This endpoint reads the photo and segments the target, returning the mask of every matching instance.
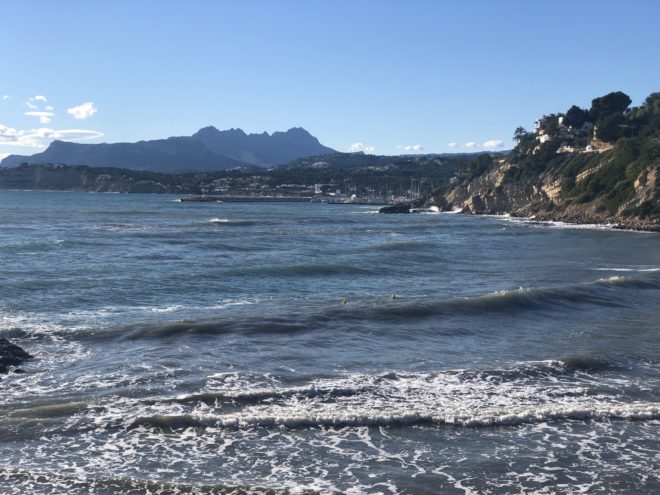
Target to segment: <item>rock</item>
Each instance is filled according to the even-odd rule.
[[[397,203],[399,204],[390,205],[383,207],[379,209],[379,213],[392,214],[399,214],[403,213],[405,214],[410,213],[411,207],[412,205],[409,203]]]
[[[180,199],[181,202],[218,202],[218,198],[216,196],[196,195],[192,195],[194,196],[189,196],[181,198]]]
[[[8,373],[8,366],[17,366],[26,360],[32,358],[32,356],[24,350],[18,346],[9,342],[6,338],[0,338],[0,373]]]

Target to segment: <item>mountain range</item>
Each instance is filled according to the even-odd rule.
[[[43,164],[47,163],[104,167],[118,167],[135,170],[145,170],[161,172],[206,171],[224,170],[244,165],[270,167],[303,157],[336,152],[322,144],[304,128],[296,127],[283,132],[247,134],[242,129],[232,129],[221,131],[211,125],[201,129],[192,135],[131,143],[120,143],[84,144],[54,140],[45,151],[30,156],[10,155],[0,162],[1,167],[14,167],[23,163],[34,164]]]

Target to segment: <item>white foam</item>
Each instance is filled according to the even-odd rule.
[[[213,391],[227,395],[214,404],[202,402],[152,402],[123,397],[97,398],[93,408],[72,414],[66,423],[70,428],[91,423],[91,427],[71,435],[43,436],[35,447],[7,450],[7,458],[0,462],[0,476],[17,466],[30,471],[37,465],[39,472],[61,473],[62,452],[67,451],[67,472],[85,480],[101,476],[135,477],[137,467],[147,465],[152,478],[204,487],[206,483],[252,486],[290,493],[402,493],[413,483],[442,490],[458,489],[464,493],[548,491],[574,474],[575,481],[569,486],[586,486],[585,471],[594,472],[591,481],[602,481],[614,465],[642,474],[652,468],[655,452],[650,442],[656,436],[660,404],[642,401],[625,403],[615,395],[576,393],[591,383],[608,386],[608,376],[554,373],[555,382],[523,373],[526,367],[537,370],[561,368],[557,361],[543,361],[515,366],[515,378],[501,379],[500,370],[474,370],[431,373],[409,372],[377,374],[355,374],[311,380],[307,384],[289,388],[271,374],[221,373],[210,375],[203,392]],[[475,434],[507,452],[508,456],[498,456],[498,451],[480,450],[481,456],[475,459],[474,447],[467,447]],[[638,420],[649,429],[615,442],[627,420]],[[483,459],[499,468],[492,476],[482,477]],[[571,455],[583,461],[557,468],[557,459]],[[173,420],[174,435],[159,428],[158,423],[166,428],[168,418]],[[620,453],[632,455],[632,459],[621,465]],[[406,424],[418,425],[420,421],[427,423],[420,428],[405,428]],[[516,430],[492,428],[515,424]],[[456,426],[458,433],[452,428],[436,428],[440,424]],[[137,421],[154,417],[155,423]],[[617,455],[600,455],[604,449]],[[79,453],[79,465],[71,452]],[[304,433],[289,430],[304,428]]]
[[[660,268],[647,268],[625,267],[604,267],[600,268],[594,268],[593,270],[597,271],[620,272],[641,272],[639,273],[648,272],[659,272]]]
[[[627,232],[632,232],[648,234],[652,234],[656,232],[620,228],[620,224],[615,223],[593,224],[582,224],[559,221],[545,220],[538,220],[533,217],[514,217],[508,214],[502,215],[480,215],[485,217],[503,220],[520,225],[543,228],[552,228],[584,230]]]

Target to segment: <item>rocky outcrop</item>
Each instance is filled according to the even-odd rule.
[[[474,214],[507,214],[578,223],[608,223],[624,228],[660,230],[660,93],[652,93],[641,106],[630,108],[631,98],[619,91],[594,99],[589,110],[574,105],[564,114],[545,115],[538,120],[532,133],[519,126],[514,135],[518,145],[502,160],[492,154],[482,154],[470,163],[464,163],[448,184],[439,188],[433,199],[446,210],[459,210]]]
[[[444,210],[461,210],[465,213],[474,214],[499,214],[510,213],[526,206],[531,202],[547,199],[548,195],[544,192],[542,187],[535,187],[531,185],[505,184],[506,173],[513,167],[510,163],[502,162],[484,174],[466,182],[458,184],[441,198],[434,198],[436,203],[444,205]]]
[[[412,207],[411,203],[398,203],[396,204],[390,205],[383,207],[379,209],[379,213],[390,214],[409,214],[411,211],[411,207]]]
[[[4,338],[0,338],[0,373],[7,373],[10,367],[19,365],[25,361],[32,358],[32,356],[20,347],[10,342]]]
[[[660,198],[660,165],[657,165],[649,167],[640,173],[634,183],[635,194],[633,198],[620,208],[620,214],[626,214],[626,212],[649,208],[658,208],[658,202]]]
[[[383,207],[379,209],[379,213],[390,214],[399,214],[418,213],[426,211],[440,211],[440,208],[436,204],[434,198],[420,198],[409,201],[400,202]]]
[[[506,214],[523,217],[530,217],[540,221],[559,221],[578,224],[607,224],[616,228],[653,231],[660,231],[660,165],[650,166],[640,173],[634,183],[634,196],[615,211],[611,211],[599,201],[580,203],[566,196],[563,184],[572,182],[567,181],[561,170],[548,170],[527,181],[506,181],[506,175],[515,165],[503,161],[483,174],[470,180],[459,182],[430,199],[429,204],[438,204],[444,211],[459,210],[469,214],[485,214],[489,215]],[[596,173],[605,164],[601,164],[577,175],[580,180]]]

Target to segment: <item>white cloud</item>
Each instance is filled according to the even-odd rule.
[[[73,141],[79,141],[95,139],[102,137],[103,133],[91,130],[73,129],[56,130],[48,128],[42,128],[26,130],[17,130],[0,124],[0,147],[7,147],[44,148],[54,140]]]
[[[41,124],[48,124],[52,119],[50,118],[56,115],[52,112],[40,111],[31,111],[29,112],[25,112],[24,115],[38,117]]]
[[[489,140],[482,144],[484,148],[498,148],[503,146],[503,141],[501,140]]]
[[[414,145],[407,145],[403,146],[403,149],[407,151],[423,151],[424,149],[424,147],[420,144],[416,144]]]
[[[450,148],[455,148],[459,145],[455,142],[451,142],[446,145]]]
[[[3,102],[4,101],[8,100],[11,96],[9,95],[3,95],[2,98]]]
[[[470,141],[472,142],[468,142],[463,145],[467,148],[474,148],[478,147],[478,144],[476,142]]]
[[[11,154],[12,153],[1,153],[0,151],[0,161],[2,160]]]
[[[358,152],[363,152],[367,154],[375,154],[375,147],[366,145],[360,142],[359,142],[352,144],[349,148],[349,152],[353,153]]]
[[[92,102],[86,102],[74,107],[68,109],[67,112],[75,118],[80,120],[84,120],[90,117],[95,114],[98,110],[93,104]]]
[[[52,118],[55,114],[51,112],[55,109],[50,105],[45,105],[45,107],[40,109],[40,106],[38,102],[46,103],[47,101],[46,97],[42,95],[38,95],[30,98],[26,102],[26,104],[29,109],[34,111],[26,112],[25,115],[39,117],[41,124],[48,124],[51,120],[51,116]]]

